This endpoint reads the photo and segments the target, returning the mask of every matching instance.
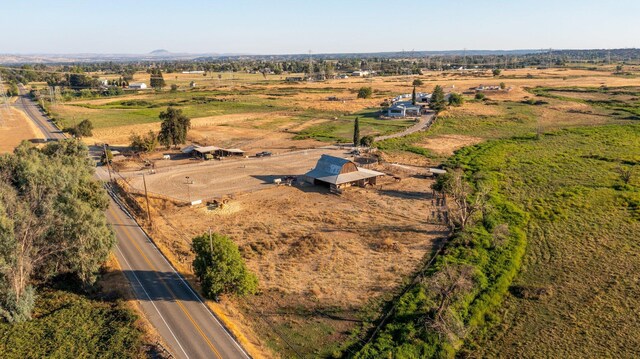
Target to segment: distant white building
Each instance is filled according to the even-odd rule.
[[[432,94],[428,93],[425,93],[419,92],[417,93],[416,94],[416,101],[419,102],[429,102],[431,98]],[[410,93],[406,94],[402,94],[397,96],[391,100],[393,104],[394,103],[408,99],[412,99],[412,95],[413,94]]]
[[[182,74],[205,74],[205,71],[201,71],[200,70],[196,71],[182,71]]]
[[[357,77],[364,77],[370,75],[371,73],[370,71],[358,70],[360,71],[355,71],[351,73],[352,76]]]
[[[130,89],[147,89],[147,85],[146,84],[142,82],[137,82],[139,83],[130,83],[129,86]]]

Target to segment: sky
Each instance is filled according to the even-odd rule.
[[[177,1],[155,0],[0,0],[0,21],[4,33],[0,40],[0,54],[46,54],[100,53],[141,54],[162,48],[176,53],[230,53],[261,54],[326,53],[441,50],[579,49],[640,47],[640,0],[438,0],[388,1],[372,0],[277,0],[273,1],[255,0],[183,0]]]

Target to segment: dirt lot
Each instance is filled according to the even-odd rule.
[[[250,192],[274,186],[273,179],[291,175],[296,176],[301,175],[312,169],[322,154],[328,154],[341,157],[347,157],[347,151],[334,147],[276,154],[270,157],[254,158],[228,159],[221,161],[201,161],[193,160],[194,164],[158,168],[155,174],[146,176],[147,187],[149,192],[176,199],[181,202],[200,199],[218,198],[244,192]],[[141,175],[134,173],[127,173],[130,185],[140,192],[144,191]],[[188,182],[185,176],[189,176]]]
[[[10,108],[10,113],[3,105],[0,109],[0,153],[12,152],[16,146],[18,146],[22,140],[44,139],[44,137],[39,129],[28,119],[24,113],[14,108]]]
[[[388,177],[373,189],[350,188],[342,196],[330,195],[326,189],[314,186],[292,187],[269,187],[265,190],[239,195],[224,208],[178,207],[172,202],[159,199],[151,199],[154,226],[153,237],[174,253],[175,257],[187,267],[192,259],[189,244],[192,237],[210,229],[230,236],[239,246],[248,265],[259,277],[261,294],[244,300],[234,300],[234,304],[242,313],[244,323],[249,323],[267,345],[288,358],[295,354],[285,341],[306,356],[329,355],[359,324],[363,316],[377,308],[376,303],[394,293],[403,279],[415,271],[423,259],[431,255],[434,245],[448,234],[444,227],[426,223],[432,207],[429,187],[433,180],[405,175],[400,183]],[[393,168],[377,168],[383,171],[400,171]],[[143,196],[138,196],[139,203],[143,204]]]

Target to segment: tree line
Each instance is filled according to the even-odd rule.
[[[106,260],[115,243],[115,236],[108,226],[104,212],[108,206],[108,198],[102,187],[93,177],[93,167],[89,161],[87,148],[76,139],[72,139],[48,144],[40,149],[25,141],[11,154],[0,155],[0,317],[8,321],[22,321],[30,318],[33,308],[38,285],[58,275],[66,273],[76,275],[87,290],[95,282],[99,268]]]

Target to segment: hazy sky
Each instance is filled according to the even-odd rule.
[[[380,51],[470,49],[607,48],[640,47],[640,0],[415,0],[411,1],[347,0],[244,0],[222,1],[186,0],[176,1],[154,0],[0,0],[0,22],[3,32],[0,42],[0,53],[146,53],[156,49],[166,49],[172,52],[281,54],[286,53],[373,52]]]

